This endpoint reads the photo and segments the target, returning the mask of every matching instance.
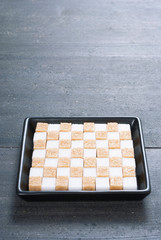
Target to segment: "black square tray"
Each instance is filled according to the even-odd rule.
[[[30,118],[26,118],[24,122],[24,126],[23,130],[21,150],[20,157],[20,162],[18,174],[17,189],[16,188],[17,195],[27,200],[77,200],[138,200],[143,198],[149,194],[151,190],[150,182],[147,163],[142,132],[141,123],[139,118],[135,117],[47,117],[45,118],[34,117]],[[77,123],[90,122],[100,123],[115,122],[121,123],[130,124],[134,146],[134,150],[136,163],[136,173],[138,189],[136,190],[112,190],[100,192],[92,191],[78,191],[80,192],[62,191],[49,192],[41,191],[28,191],[28,186],[29,172],[31,165],[32,160],[33,142],[33,135],[35,131],[36,123],[39,122],[55,123],[66,122]]]

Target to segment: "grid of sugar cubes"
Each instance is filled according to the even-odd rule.
[[[115,122],[110,122],[106,124],[102,123],[85,122],[82,124],[61,123],[51,124],[37,122],[36,129],[33,138],[33,145],[32,164],[29,175],[29,191],[97,191],[120,190],[137,190],[136,167],[133,144],[131,134],[130,124],[119,124]]]

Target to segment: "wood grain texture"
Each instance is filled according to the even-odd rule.
[[[147,150],[147,155],[149,166],[152,188],[151,194],[142,201],[131,201],[133,202],[123,201],[110,202],[102,201],[92,201],[88,202],[84,201],[70,202],[72,201],[62,202],[27,202],[17,197],[15,191],[16,185],[17,169],[19,161],[19,148],[12,148],[8,149],[0,149],[1,161],[1,167],[0,184],[1,193],[0,194],[0,214],[1,222],[0,233],[1,239],[26,239],[30,238],[35,239],[96,239],[141,239],[161,239],[161,231],[160,227],[161,223],[161,204],[160,200],[161,196],[161,184],[160,171],[161,165],[160,160],[161,150]]]
[[[50,0],[44,1],[17,1],[2,0],[0,7],[0,77],[1,81],[0,96],[0,127],[1,131],[0,146],[5,147],[19,147],[23,121],[25,117],[34,116],[112,116],[131,115],[140,117],[143,123],[143,128],[145,136],[146,147],[161,147],[161,138],[160,121],[161,83],[160,79],[161,73],[161,46],[160,42],[161,2],[149,0],[143,1],[128,0],[108,1],[103,0],[73,1],[54,1]]]

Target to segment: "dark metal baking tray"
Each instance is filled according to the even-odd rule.
[[[77,200],[137,200],[142,199],[148,195],[151,190],[149,174],[146,156],[144,147],[144,143],[141,124],[139,117],[43,117],[33,117],[31,118],[26,118],[24,122],[24,126],[23,130],[20,157],[20,163],[18,172],[17,189],[16,188],[17,195],[27,200]],[[66,122],[76,123],[91,122],[91,121],[97,123],[117,122],[120,123],[130,124],[131,127],[132,137],[134,144],[134,149],[136,164],[136,173],[138,189],[136,190],[112,190],[100,192],[92,191],[80,191],[76,192],[66,191],[56,191],[52,192],[40,191],[28,191],[29,170],[30,170],[32,160],[33,142],[33,135],[35,131],[36,123],[39,122],[55,123]]]

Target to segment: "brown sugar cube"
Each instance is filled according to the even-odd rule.
[[[95,149],[96,147],[96,140],[84,140],[84,148],[87,149]]]
[[[83,158],[84,153],[83,148],[74,148],[71,150],[72,158]]]
[[[132,148],[125,148],[123,149],[122,150],[122,156],[125,158],[134,158],[134,149]]]
[[[44,123],[38,122],[36,126],[36,130],[34,131],[39,132],[47,132],[48,127],[48,123]]]
[[[83,177],[83,190],[86,191],[95,191],[96,187],[96,182],[95,177]]]
[[[84,122],[84,132],[94,132],[95,130],[95,126],[94,122]]]
[[[46,158],[57,158],[58,156],[58,149],[54,148],[56,149],[47,149],[46,152]]]
[[[71,167],[70,172],[70,176],[73,177],[82,177],[83,175],[83,168],[81,167]]]
[[[97,166],[97,177],[109,177],[109,171],[108,167],[103,166],[99,166],[98,168]]]
[[[131,166],[126,166],[128,167],[123,167],[123,177],[135,177],[136,173],[135,175],[135,167]]]
[[[84,168],[96,168],[96,158],[94,157],[86,157],[84,160]]]
[[[109,161],[110,163],[110,167],[122,167],[122,158],[118,157],[110,157]]]
[[[110,122],[112,123],[108,123],[107,126],[107,131],[110,132],[117,132],[118,130],[118,123],[114,122]]]
[[[55,186],[56,191],[67,191],[68,189],[69,182],[69,178],[65,176],[58,176],[56,179],[56,188]]]
[[[71,130],[71,123],[60,123],[60,132],[70,132]]]
[[[69,168],[70,166],[70,158],[64,157],[62,157],[58,159],[58,167],[61,168],[66,167],[64,168]]]
[[[111,178],[110,179],[110,190],[122,190],[123,188],[123,182],[122,177],[113,177]]]
[[[63,139],[59,141],[59,148],[63,149],[67,149],[71,148],[71,140],[67,139]]]
[[[105,131],[96,131],[96,140],[106,140],[107,138],[107,132]]]
[[[106,148],[98,148],[97,151],[97,158],[108,158],[109,154],[108,149]]]
[[[45,160],[43,159],[33,159],[32,162],[32,167],[41,168],[43,168]]]
[[[51,131],[47,133],[47,140],[58,140],[59,138],[59,132],[57,131]]]
[[[72,140],[82,140],[83,138],[83,132],[79,131],[72,131]]]
[[[29,191],[41,191],[41,184],[42,178],[39,176],[30,176],[29,179]]]
[[[57,174],[57,168],[56,167],[48,166],[44,166],[44,171],[43,176],[46,177],[51,177],[56,178]]]
[[[46,140],[40,139],[38,141],[37,139],[34,143],[34,149],[45,149],[46,145]]]
[[[129,131],[121,131],[120,134],[120,140],[131,140],[131,132]]]
[[[108,145],[110,149],[115,149],[120,148],[120,140],[116,139],[109,139],[108,141]]]

